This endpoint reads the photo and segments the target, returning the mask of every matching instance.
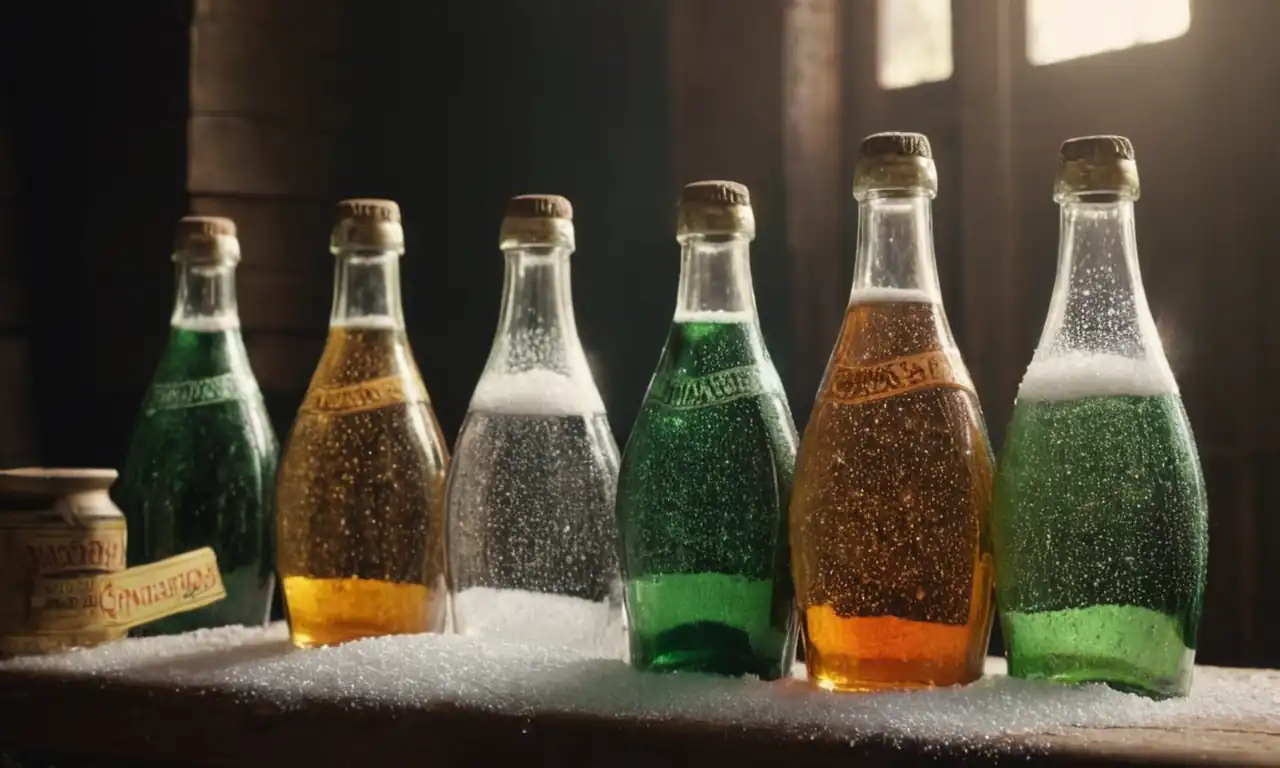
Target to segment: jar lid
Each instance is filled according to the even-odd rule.
[[[109,489],[119,476],[117,470],[104,468],[59,468],[28,467],[0,470],[0,497],[15,498],[27,498],[54,497]]]

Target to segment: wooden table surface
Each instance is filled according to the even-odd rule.
[[[1031,761],[1035,763],[1280,765],[1280,672],[1199,667],[1192,698],[1155,703],[1097,687],[1071,688],[1006,679],[994,659],[987,678],[969,688],[906,694],[836,695],[812,691],[800,680],[772,683],[686,676],[638,675],[618,662],[529,653],[512,647],[485,646],[471,638],[388,638],[320,651],[294,651],[278,625],[267,630],[220,630],[185,648],[180,637],[125,641],[120,646],[0,663],[0,753],[112,757],[218,765],[478,765],[535,761],[562,766],[723,765],[985,764]]]

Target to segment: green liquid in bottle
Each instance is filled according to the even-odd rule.
[[[1189,689],[1205,580],[1207,551],[1207,503],[1196,451],[1182,403],[1176,394],[1156,395],[1109,395],[1042,401],[1020,399],[1014,412],[995,482],[993,520],[998,598],[1012,676],[1072,682],[1095,681],[1156,697],[1184,695]]]
[[[793,599],[786,545],[786,519],[797,437],[786,402],[754,319],[725,313],[727,322],[675,322],[623,457],[617,500],[625,572],[632,664],[639,669],[659,671],[683,670],[774,679],[783,675],[792,655]]]
[[[274,524],[274,485],[279,447],[248,361],[239,328],[205,331],[174,328],[142,407],[116,496],[128,522],[128,565],[141,565],[206,546],[214,548],[228,597],[206,607],[172,616],[134,629],[132,634],[168,634],[229,624],[262,625],[267,618],[274,586],[272,531]]]

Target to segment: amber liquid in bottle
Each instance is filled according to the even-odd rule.
[[[950,345],[940,305],[909,293],[887,290],[849,306],[835,352],[805,436],[792,507],[793,552],[809,674],[820,686],[843,691],[966,683],[981,675],[990,623],[991,557],[983,524],[990,499],[993,467],[981,415],[965,369]]]
[[[327,344],[294,425],[281,466],[278,489],[279,561],[293,644],[303,647],[333,644],[363,637],[444,630],[447,596],[444,577],[443,500],[447,452],[399,318],[398,282],[393,276],[395,317],[372,315],[341,319],[336,306]],[[340,255],[339,280],[369,280],[371,275],[345,275]],[[367,291],[340,288],[338,292],[358,296]]]
[[[808,676],[812,685],[829,690],[865,691],[955,685],[981,677],[991,622],[992,561],[987,524],[993,477],[993,458],[980,405],[944,313],[933,249],[931,202],[937,191],[936,171],[927,138],[921,134],[881,133],[864,139],[854,177],[854,196],[859,202],[858,242],[852,290],[844,321],[800,446],[789,518],[792,560]]]

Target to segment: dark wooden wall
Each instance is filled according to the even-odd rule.
[[[240,311],[249,356],[281,440],[285,438],[302,393],[321,351],[331,298],[332,258],[327,249],[333,202],[343,191],[339,179],[360,73],[350,32],[357,18],[351,3],[322,0],[315,2],[238,2],[234,0],[197,0],[190,29],[190,77],[185,190],[194,213],[231,217],[237,224],[243,252],[237,280]]]
[[[446,433],[455,434],[492,341],[503,271],[495,234],[505,198],[530,191],[566,194],[576,206],[579,247],[573,273],[578,323],[620,441],[625,440],[667,330],[678,272],[673,203],[683,182],[728,177],[750,185],[760,226],[752,260],[763,327],[800,423],[806,418],[847,298],[856,221],[850,190],[857,141],[875,130],[920,130],[932,138],[941,177],[934,223],[947,310],[978,387],[997,444],[1048,306],[1057,236],[1050,186],[1058,141],[1085,132],[1123,132],[1136,140],[1145,194],[1138,208],[1144,279],[1200,440],[1212,504],[1211,578],[1200,659],[1211,663],[1280,664],[1279,582],[1265,553],[1280,543],[1275,442],[1280,365],[1271,361],[1280,331],[1266,303],[1280,285],[1270,208],[1280,171],[1271,136],[1279,108],[1266,89],[1280,62],[1268,33],[1280,20],[1280,5],[1267,0],[1197,1],[1190,35],[1165,43],[1043,67],[1027,64],[1022,0],[954,1],[954,76],[943,82],[886,92],[876,84],[876,0],[480,0],[442,5],[388,0],[225,0],[116,4],[63,1],[21,5],[0,31],[6,109],[0,116],[0,462],[119,465],[133,415],[165,338],[173,285],[169,249],[175,219],[187,211],[231,216],[239,224],[244,253],[239,282],[246,341],[277,429],[284,437],[323,343],[333,272],[327,241],[332,201],[345,196],[385,196],[402,203],[408,240],[403,291],[411,340]]]
[[[20,233],[21,208],[16,163],[12,114],[7,101],[0,108],[0,461],[11,464],[33,461],[38,452],[34,427],[34,395],[30,378],[29,289],[29,271],[25,268]]]

